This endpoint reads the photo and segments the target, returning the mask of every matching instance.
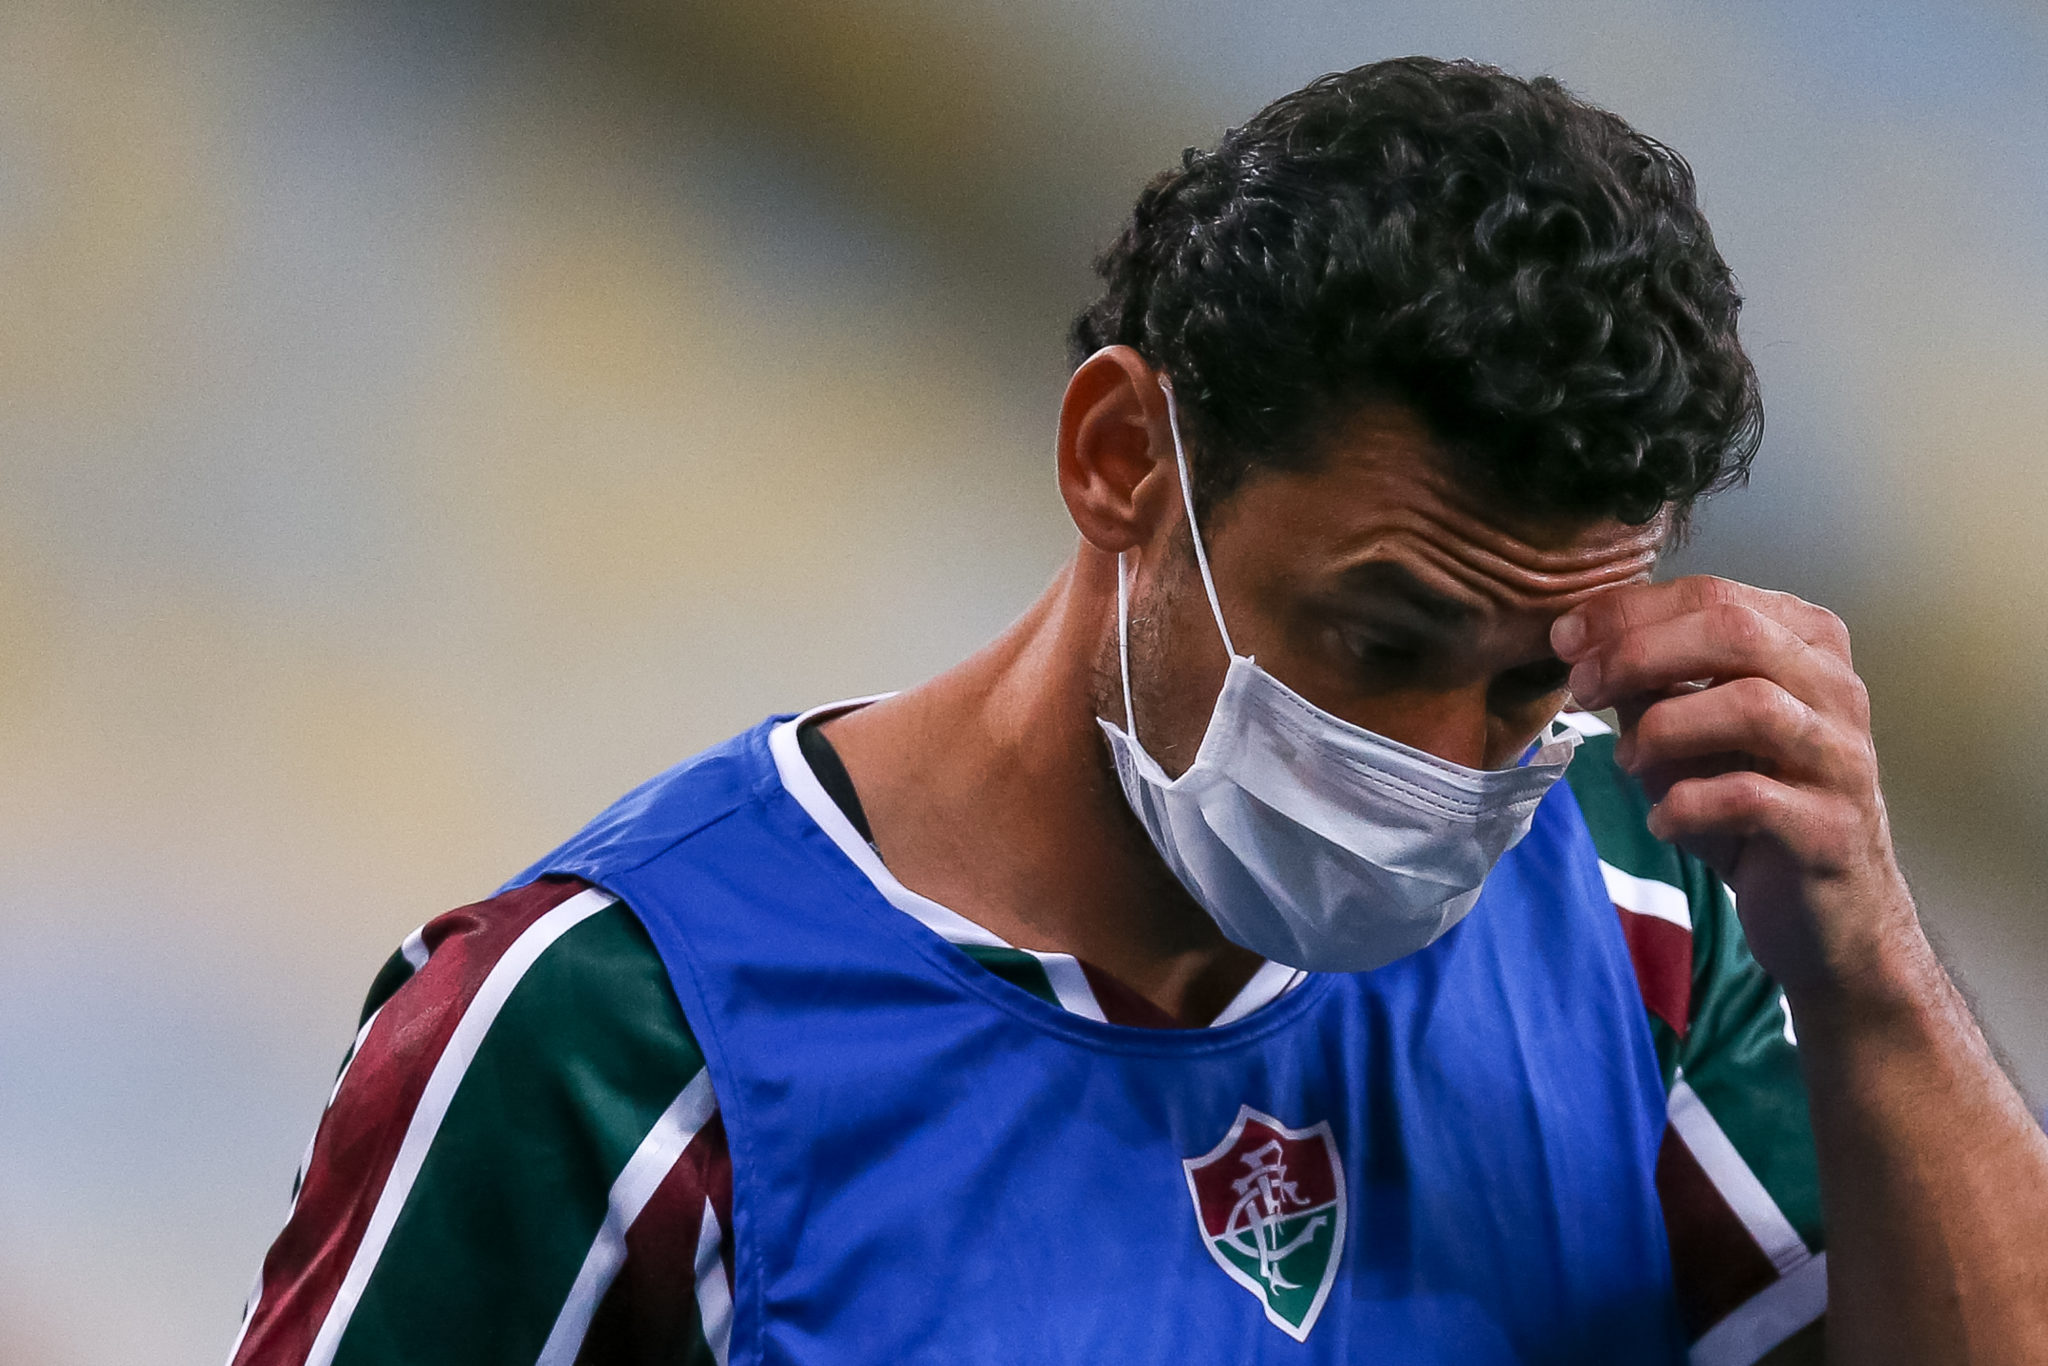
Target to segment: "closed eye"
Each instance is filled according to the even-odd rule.
[[[1414,634],[1377,628],[1344,627],[1339,629],[1338,635],[1344,650],[1364,672],[1376,679],[1411,672],[1421,666],[1429,653],[1429,642]]]

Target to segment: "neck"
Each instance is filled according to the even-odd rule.
[[[1085,546],[1028,612],[983,651],[924,685],[826,723],[826,729],[859,793],[882,857],[898,880],[1022,948],[1070,953],[1109,974],[1179,1021],[1203,1024],[1222,1010],[1261,964],[1257,956],[1230,943],[1164,866],[1126,805],[1096,720],[1103,689],[1102,643],[1115,625],[1115,560]],[[1112,654],[1106,682],[1113,698],[1116,685]]]

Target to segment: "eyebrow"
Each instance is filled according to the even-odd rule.
[[[1405,566],[1386,560],[1369,560],[1349,567],[1341,573],[1341,590],[1346,596],[1367,597],[1395,596],[1437,626],[1463,625],[1479,615],[1478,609],[1427,587]]]

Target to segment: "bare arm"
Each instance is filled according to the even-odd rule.
[[[1794,996],[1830,1230],[1830,1333],[1837,1362],[2041,1362],[2048,1354],[2048,1142],[1998,1067],[1968,1011],[1921,938],[1899,952],[1898,976],[1875,991]]]
[[[1582,706],[1618,705],[1625,721],[1617,756],[1657,800],[1651,829],[1703,858],[1735,891],[1745,932],[1759,961],[1784,986],[1800,1035],[1829,1233],[1828,1360],[1838,1363],[2048,1363],[2048,1146],[1929,946],[1894,856],[1870,735],[1867,696],[1851,665],[1847,632],[1834,616],[1799,599],[1709,577],[1616,589],[1559,620],[1552,643],[1573,666],[1572,693]]]

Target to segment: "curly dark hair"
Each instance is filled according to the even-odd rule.
[[[1193,149],[1145,188],[1127,225],[1096,265],[1106,288],[1071,327],[1074,364],[1106,345],[1129,344],[1170,377],[1193,438],[1197,500],[1203,516],[1256,466],[1311,467],[1332,421],[1367,399],[1403,402],[1498,493],[1539,512],[1646,522],[1668,504],[1683,516],[1700,495],[1744,481],[1762,433],[1762,408],[1755,375],[1736,333],[1741,296],[1696,202],[1693,172],[1680,155],[1546,77],[1526,81],[1480,63],[1411,57],[1325,76],[1269,105],[1210,151]]]

